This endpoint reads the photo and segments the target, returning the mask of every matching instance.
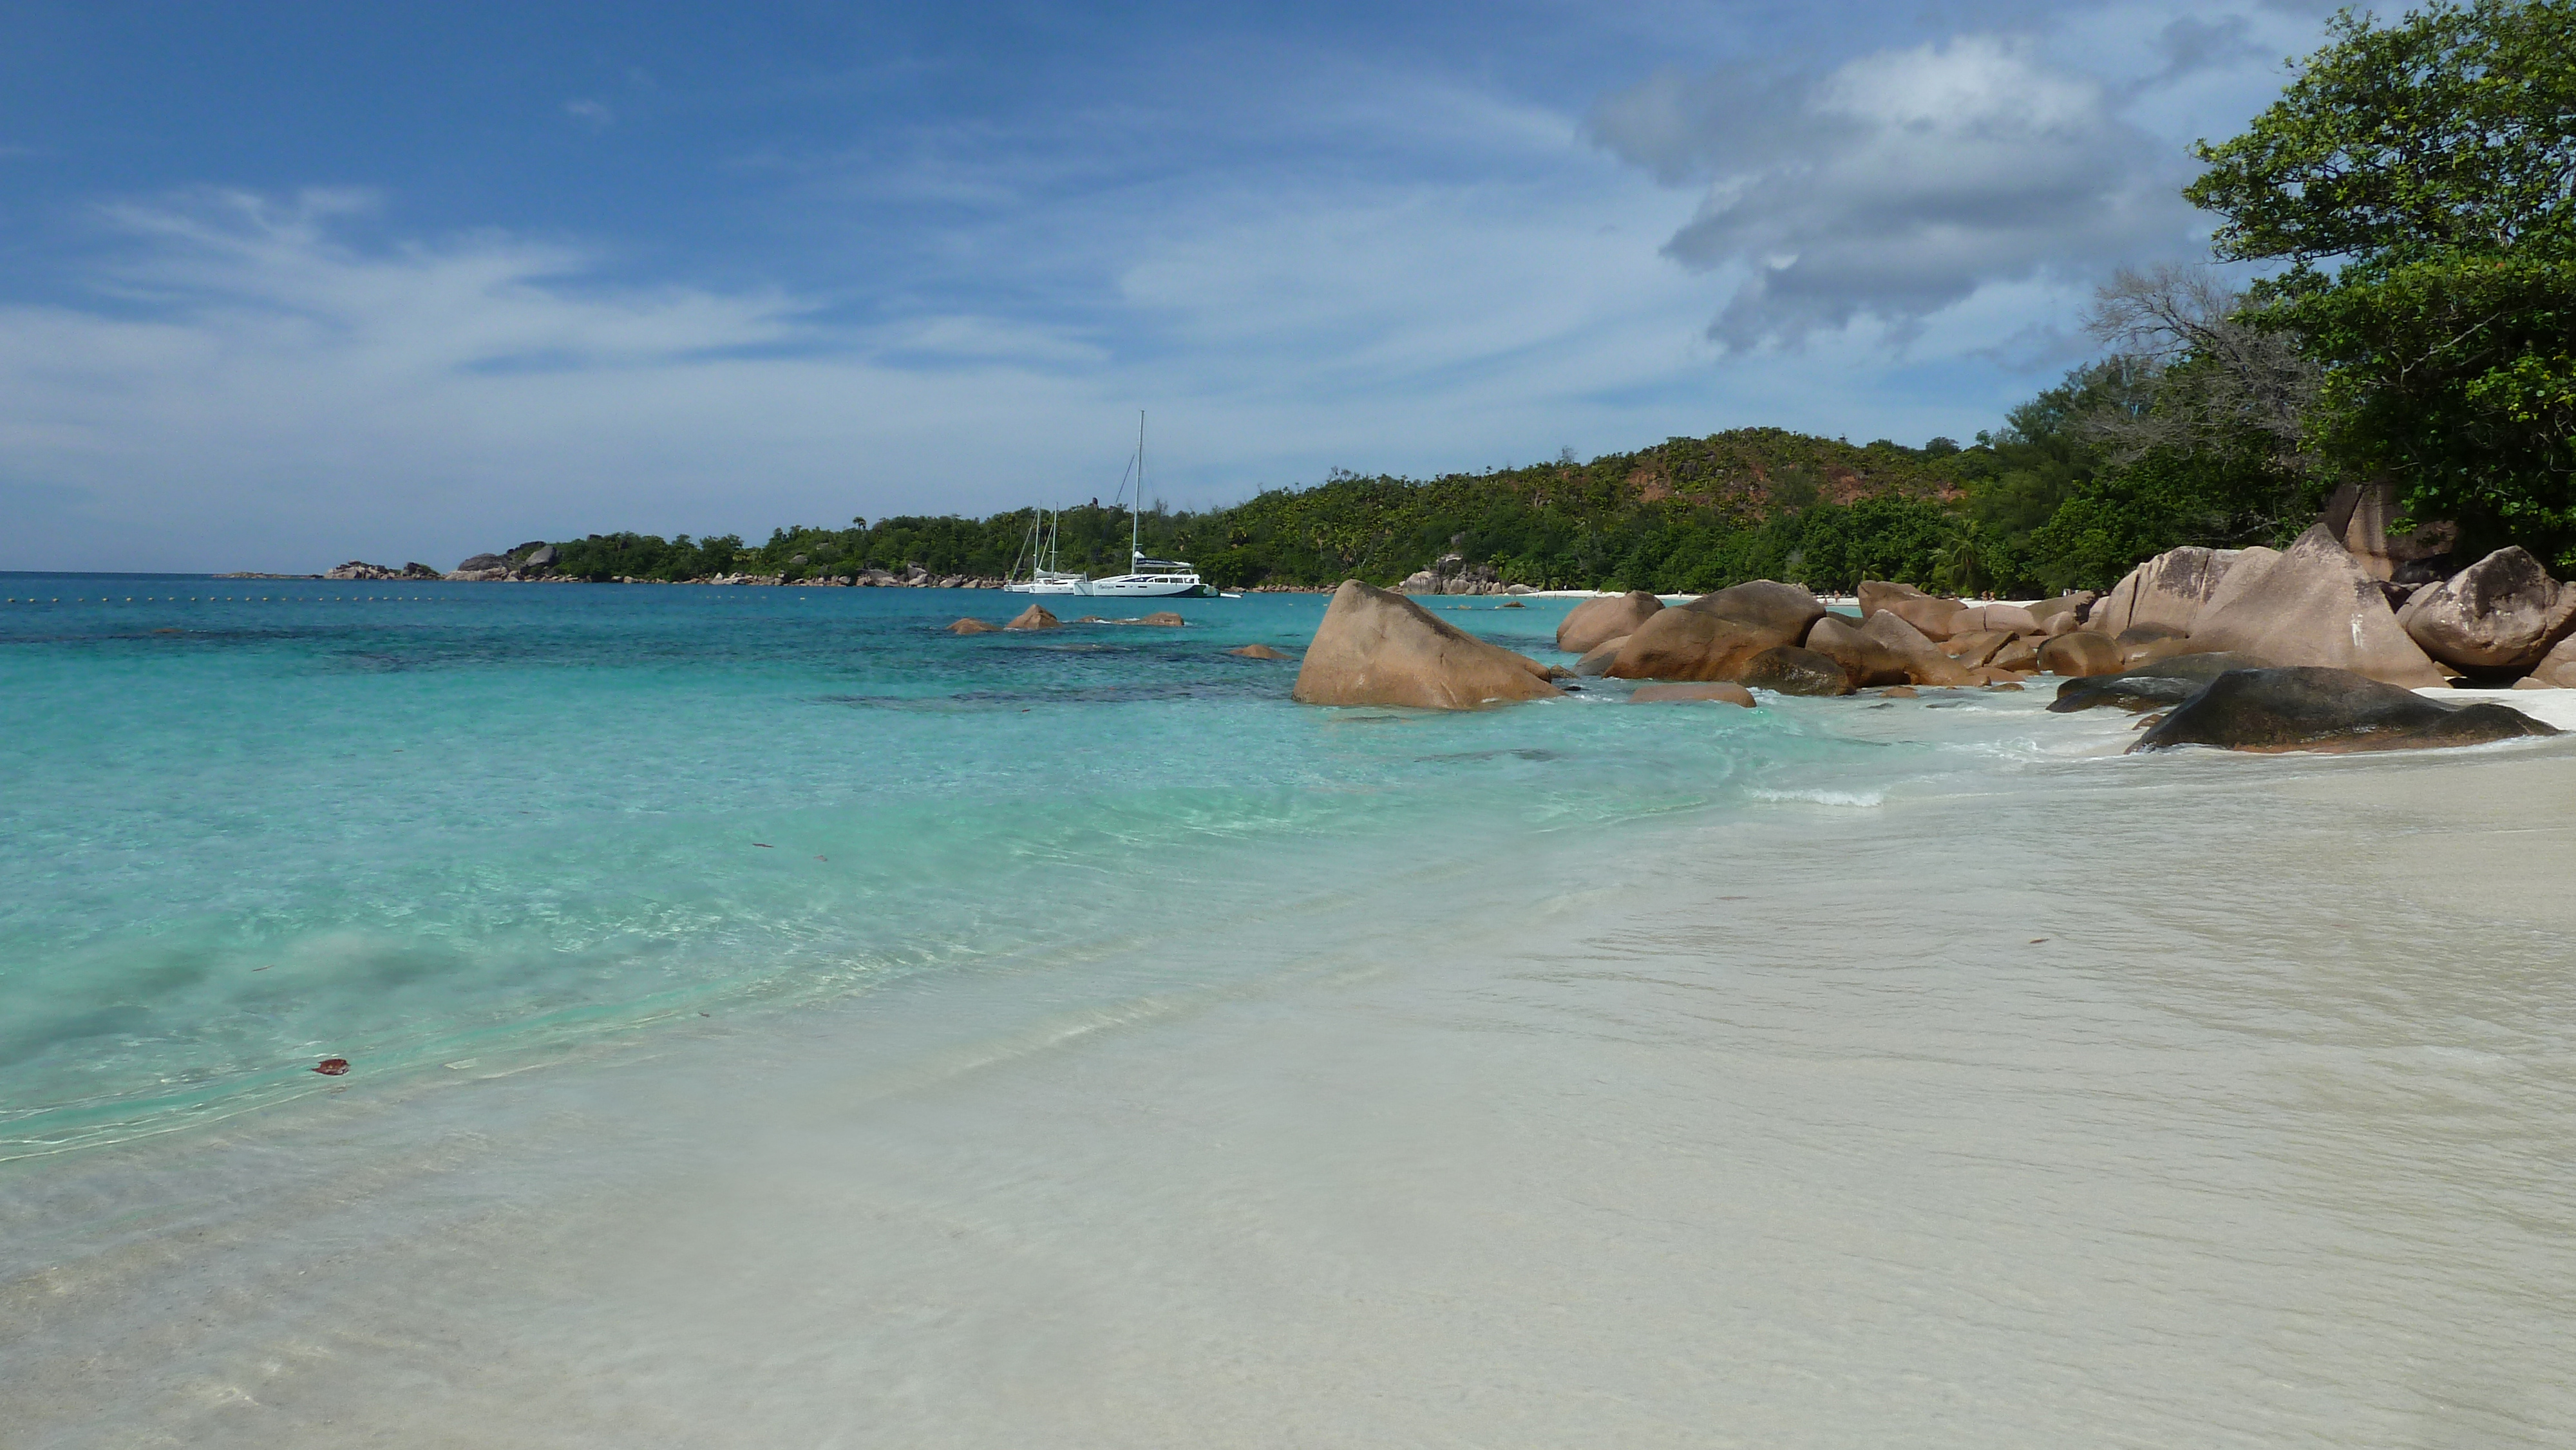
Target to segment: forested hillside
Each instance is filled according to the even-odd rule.
[[[2143,553],[2181,542],[2234,542],[2275,531],[2267,515],[2249,527],[2195,502],[2199,481],[2121,471],[2112,485],[2076,425],[2106,392],[2095,368],[2015,412],[2005,426],[1965,447],[1939,438],[1918,449],[1883,440],[1863,446],[1771,429],[1744,429],[1598,457],[1422,480],[1338,473],[1318,485],[1265,490],[1237,505],[1204,511],[1149,510],[1141,521],[1147,554],[1192,560],[1211,581],[1233,589],[1257,585],[1328,586],[1350,576],[1389,585],[1449,554],[1529,586],[1697,591],[1764,576],[1844,589],[1866,576],[1955,589],[2056,589],[2109,583]],[[765,542],[610,534],[557,543],[560,570],[592,578],[682,579],[735,571],[799,578],[919,565],[934,574],[1002,576],[1024,559],[1030,510],[977,518],[915,516],[779,529]],[[1089,501],[1065,509],[1058,527],[1063,568],[1123,573],[1129,534],[1126,512]]]

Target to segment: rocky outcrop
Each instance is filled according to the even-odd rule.
[[[327,580],[352,581],[438,580],[444,577],[439,571],[419,562],[409,562],[399,568],[352,560],[324,572],[320,577]]]
[[[1722,702],[1747,707],[1755,707],[1756,701],[1750,690],[1740,684],[1728,682],[1646,684],[1639,687],[1629,696],[1632,703]]]
[[[1666,607],[1656,595],[1646,591],[1632,591],[1622,595],[1585,600],[1574,607],[1556,629],[1556,648],[1569,653],[1584,655],[1607,640],[1632,634],[1637,626]]]
[[[1145,626],[1179,628],[1187,625],[1186,619],[1175,611],[1156,611],[1143,616],[1135,622],[1140,625]]]
[[[1396,591],[1405,594],[1454,595],[1492,595],[1506,592],[1507,587],[1499,581],[1497,572],[1491,564],[1468,564],[1460,553],[1443,554],[1431,567],[1411,574],[1398,587]]]
[[[1909,683],[1910,676],[1905,658],[1842,616],[1830,614],[1816,622],[1808,633],[1804,648],[1834,659],[1843,669],[1853,686],[1861,688]]]
[[[1256,643],[1225,651],[1229,655],[1250,659],[1268,661],[1281,661],[1292,657],[1267,645]]]
[[[2085,676],[2104,675],[2118,672],[2126,663],[2122,649],[2112,638],[2089,631],[2077,631],[2047,639],[2037,652],[2036,661],[2041,671],[2062,676]]]
[[[1013,631],[1029,631],[1055,629],[1061,627],[1062,622],[1041,604],[1033,603],[1002,628]]]
[[[2576,589],[2565,588],[2552,579],[2536,558],[2515,546],[2491,554],[2446,579],[2414,590],[2396,620],[2418,647],[2435,660],[2476,676],[2503,677],[2530,672],[2576,624]]]
[[[2299,751],[2344,752],[2460,746],[2561,732],[2499,703],[2452,706],[2348,670],[2317,667],[2274,667],[2223,672],[2165,716],[2131,747],[2133,753],[2193,744],[2256,752]]]
[[[2110,706],[2135,712],[2179,702],[2190,697],[2218,675],[2231,670],[2257,667],[2256,662],[2239,655],[2217,653],[2188,655],[2132,667],[2112,674],[2067,679],[2047,709],[2056,713],[2069,713],[2099,706]]]
[[[1796,696],[1838,696],[1853,693],[1853,682],[1843,666],[1831,656],[1809,649],[1787,645],[1768,648],[1748,660],[1740,682],[1745,686]]]
[[[1857,598],[1864,623],[1880,612],[1895,614],[1928,640],[1946,639],[1954,632],[1956,618],[1967,608],[1962,601],[1930,595],[1912,585],[1879,581],[1863,581],[1858,585]]]
[[[2187,633],[2243,551],[2185,547],[2163,553],[2136,566],[2085,615],[2085,627],[2113,636],[2139,625],[2159,625]]]
[[[986,621],[970,618],[960,618],[946,628],[946,632],[956,635],[966,635],[997,632],[1001,628]]]
[[[1399,706],[1452,710],[1560,695],[1536,662],[1460,631],[1402,596],[1349,579],[1337,589],[1302,663],[1291,697],[1307,704]]]
[[[2186,627],[2196,642],[2210,649],[2244,654],[2268,665],[2347,669],[2384,682],[2411,688],[2445,684],[2447,677],[2400,627],[2380,588],[2321,524],[2301,535],[2287,551],[2247,548],[2227,567],[2222,581]]]
[[[1737,621],[1776,634],[1775,644],[1799,644],[1810,627],[1829,612],[1804,586],[1767,580],[1756,580],[1719,590],[1690,601],[1681,608]]]
[[[1867,617],[1862,623],[1861,633],[1885,646],[1902,661],[1908,678],[1902,683],[1948,686],[1967,683],[1966,670],[1941,652],[1930,639],[1894,610],[1883,610]]]

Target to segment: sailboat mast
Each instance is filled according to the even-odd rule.
[[[1145,413],[1140,409],[1139,420],[1139,441],[1137,453],[1135,494],[1131,498],[1131,571],[1137,567],[1132,561],[1141,557],[1140,532],[1140,512],[1145,464]]]

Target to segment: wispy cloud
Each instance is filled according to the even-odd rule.
[[[615,123],[616,116],[613,110],[603,102],[590,98],[577,98],[564,101],[562,110],[577,123],[595,132],[605,130]]]

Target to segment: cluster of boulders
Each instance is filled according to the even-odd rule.
[[[2407,566],[2352,549],[2323,522],[2283,549],[2178,549],[2137,566],[2096,608],[2097,628],[2162,629],[2184,639],[2190,652],[2232,651],[2269,665],[2339,667],[2399,687],[2439,686],[2457,679],[2488,685],[2576,688],[2576,589],[2556,582],[2527,550],[2508,546],[2448,575],[2409,579]]]
[[[1556,634],[1559,649],[1579,655],[1576,676],[1665,681],[1724,681],[1795,695],[1840,695],[1875,686],[2016,685],[2038,672],[2083,675],[2119,669],[2148,645],[2096,635],[2080,627],[2094,596],[2081,592],[2027,606],[1979,605],[1932,596],[1904,584],[1869,581],[1859,586],[1860,619],[1832,613],[1803,586],[1756,580],[1670,607],[1646,591],[1586,601],[1569,613]]]
[[[1432,566],[1406,577],[1395,592],[1408,595],[1482,595],[1527,594],[1536,592],[1526,585],[1501,583],[1493,565],[1483,563],[1470,565],[1457,552],[1442,555]]]
[[[2329,520],[2282,549],[2179,549],[2142,563],[2105,596],[2082,591],[2029,604],[1977,604],[1877,580],[1858,586],[1859,618],[1832,613],[1803,586],[1755,580],[1672,606],[1646,591],[1586,600],[1561,622],[1555,643],[1580,659],[1568,672],[1463,633],[1403,596],[1349,580],[1335,594],[1301,669],[1293,697],[1306,703],[1455,709],[1559,695],[1571,680],[1602,676],[1643,681],[1632,701],[1717,700],[1752,706],[1755,690],[1811,696],[1969,686],[2014,690],[2041,672],[2066,677],[2052,711],[2111,704],[2149,715],[2136,750],[2197,743],[2245,750],[2386,749],[2477,743],[2558,732],[2500,703],[2450,704],[2414,692],[2455,682],[2576,687],[2576,587],[2559,585],[2522,549],[2504,549],[2452,574],[2353,549]]]
[[[442,577],[452,581],[468,582],[549,580],[563,578],[554,571],[559,558],[557,550],[542,541],[531,541],[503,553],[484,553],[470,556]]]
[[[920,564],[909,564],[900,572],[878,569],[869,569],[853,574],[806,579],[799,582],[826,586],[999,589],[1007,582],[999,578],[959,575],[933,575]]]
[[[437,580],[443,577],[436,569],[418,562],[409,562],[399,568],[353,560],[326,571],[318,577],[328,580],[363,581]]]

